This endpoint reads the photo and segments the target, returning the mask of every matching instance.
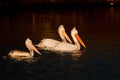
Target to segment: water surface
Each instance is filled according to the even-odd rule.
[[[95,8],[71,10],[56,10],[40,11],[42,10],[34,11],[25,11],[2,13],[0,15],[0,37],[1,35],[0,44],[0,79],[3,80],[36,80],[44,79],[67,80],[65,79],[74,80],[78,80],[82,79],[91,80],[103,80],[101,79],[110,80],[118,80],[119,78],[119,68],[120,54],[119,56],[120,50],[119,48],[120,44],[120,36],[119,38],[120,32],[119,28],[120,22],[120,13],[119,8],[110,7],[108,8]],[[70,36],[70,32],[73,27],[76,27],[79,32],[79,34],[82,39],[86,45],[87,46],[86,51],[84,54],[79,57],[75,57],[67,55],[68,56],[62,56],[58,54],[56,54],[52,52],[40,51],[43,55],[39,57],[37,54],[33,59],[22,61],[16,61],[8,59],[3,59],[2,56],[7,55],[10,50],[14,49],[27,50],[24,43],[25,39],[28,37],[33,41],[33,45],[39,43],[41,39],[46,38],[52,38],[57,40],[61,40],[58,34],[57,29],[59,25],[60,25],[63,24],[69,36]]]

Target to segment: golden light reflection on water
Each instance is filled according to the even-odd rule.
[[[77,10],[59,11],[49,11],[43,12],[45,11],[37,12],[32,12],[34,11],[28,12],[23,12],[12,15],[0,15],[0,30],[1,28],[0,35],[1,36],[0,43],[2,45],[24,45],[24,40],[28,37],[30,37],[33,41],[35,43],[39,42],[41,39],[46,38],[51,38],[55,39],[60,40],[60,38],[57,31],[58,26],[62,24],[65,26],[66,31],[69,36],[71,36],[70,33],[71,30],[75,25],[78,30],[80,35],[83,40],[87,40],[95,38],[102,39],[101,37],[105,37],[110,36],[111,38],[115,35],[119,34],[119,29],[120,17],[118,8],[111,7],[109,8],[97,8],[82,10]]]

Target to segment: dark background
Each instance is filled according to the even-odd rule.
[[[119,77],[120,69],[120,28],[119,30],[120,24],[120,13],[119,0],[49,0],[5,0],[1,0],[0,3],[0,80],[120,80],[120,75]],[[2,56],[6,56],[9,52],[10,51],[15,49],[24,51],[28,51],[24,43],[26,38],[28,37],[33,41],[33,45],[39,43],[41,39],[46,38],[50,38],[58,40],[61,40],[58,34],[57,29],[59,25],[61,25],[62,23],[65,27],[66,31],[70,37],[70,31],[75,25],[77,29],[79,34],[87,47],[86,52],[79,57],[74,57],[69,55],[65,56],[62,56],[58,54],[51,52],[44,51],[40,51],[42,54],[42,56],[35,55],[35,57],[31,59],[20,61],[15,61],[10,59],[6,59]]]
[[[71,7],[76,6],[85,6],[83,7],[87,6],[91,6],[89,5],[94,6],[102,6],[100,5],[105,6],[113,5],[110,3],[116,4],[114,5],[119,5],[120,4],[120,0],[0,0],[0,7],[1,9],[5,9],[19,7],[23,7],[24,5],[24,9],[26,6],[26,8],[30,7],[28,8],[32,7],[36,7],[37,5],[37,7],[46,8],[51,8],[52,6],[52,8],[56,6],[60,7],[65,6],[72,5],[68,7],[70,7],[73,6]]]

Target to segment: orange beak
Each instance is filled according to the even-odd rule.
[[[30,48],[40,55],[42,55],[37,49],[34,45],[30,44]]]
[[[75,34],[76,39],[79,41],[82,46],[86,48],[85,44],[84,43],[78,34]]]
[[[67,40],[71,43],[72,43],[71,39],[69,37],[64,30],[63,32],[62,30],[62,33]]]

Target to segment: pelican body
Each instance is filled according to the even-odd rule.
[[[14,50],[10,51],[8,55],[6,56],[14,59],[21,59],[32,58],[34,55],[34,51],[40,55],[42,54],[35,48],[35,47],[32,43],[32,42],[28,37],[25,42],[26,47],[27,47],[30,52],[27,52],[18,50]]]
[[[70,43],[66,43],[65,41],[62,42],[50,39],[45,39],[40,42],[37,46],[38,47],[41,49],[52,51],[59,52],[75,52],[81,49],[80,43],[83,47],[87,48],[86,47],[85,44],[83,42],[80,37],[79,38],[78,32],[75,27],[71,30],[71,35],[73,39],[73,40],[75,43],[76,44],[71,44],[71,41]],[[54,41],[54,45],[53,43]]]
[[[71,39],[69,37],[66,33],[63,25],[60,25],[58,28],[58,33],[60,37],[62,40],[63,41],[60,41],[53,39],[48,38],[46,39],[41,40],[41,42],[35,46],[39,47],[37,48],[43,48],[41,49],[47,50],[48,49],[49,51],[49,48],[53,48],[57,45],[56,44],[62,43],[66,43],[68,40],[71,44],[72,43]]]

